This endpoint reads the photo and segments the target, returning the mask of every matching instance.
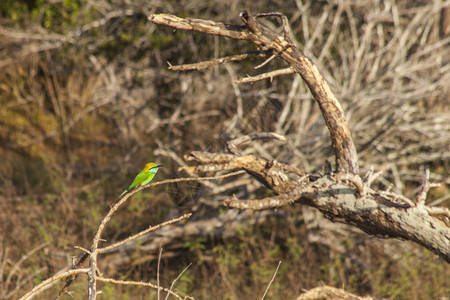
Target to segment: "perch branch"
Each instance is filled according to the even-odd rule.
[[[245,171],[239,171],[219,176],[195,178],[180,178],[164,180],[147,184],[147,185],[138,187],[118,198],[118,202],[113,206],[102,221],[98,229],[94,239],[93,244],[88,252],[83,253],[83,254],[72,268],[72,269],[76,269],[90,256],[90,265],[88,275],[88,291],[89,297],[96,298],[96,285],[95,281],[96,277],[95,271],[97,270],[97,253],[106,252],[105,248],[99,250],[98,245],[101,239],[101,235],[106,225],[114,214],[131,196],[140,191],[147,188],[163,184],[194,181],[202,181],[220,179],[241,174]],[[56,299],[59,299],[68,289],[75,278],[77,273],[73,273],[75,274],[68,276],[68,277],[64,286],[59,293]],[[184,216],[178,219],[180,220],[184,219]]]

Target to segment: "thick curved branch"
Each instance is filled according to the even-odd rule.
[[[309,88],[314,98],[319,106],[330,133],[331,142],[335,152],[337,172],[359,174],[358,162],[356,149],[352,139],[350,130],[342,109],[337,99],[324,79],[320,74],[315,65],[299,50],[292,43],[289,39],[286,28],[284,36],[280,36],[261,24],[252,16],[248,12],[244,11],[241,15],[242,20],[246,26],[225,25],[225,24],[208,20],[192,19],[184,19],[171,15],[163,14],[151,15],[148,19],[153,23],[170,26],[179,29],[190,30],[237,39],[250,41],[257,45],[261,50],[267,52],[268,56],[276,55],[288,63],[293,70],[301,76]],[[283,22],[286,23],[285,17]]]
[[[398,238],[413,241],[429,249],[443,258],[450,263],[450,229],[446,222],[447,214],[443,210],[439,219],[432,209],[422,204],[415,204],[410,200],[398,195],[381,191],[373,191],[368,186],[360,185],[362,181],[349,178],[338,173],[325,174],[321,176],[307,175],[302,177],[298,180],[289,180],[284,165],[275,161],[268,161],[248,155],[244,156],[198,152],[194,152],[184,157],[188,160],[201,164],[191,168],[192,172],[217,171],[243,169],[277,193],[277,196],[256,200],[240,200],[234,197],[223,202],[226,206],[244,209],[265,209],[281,207],[293,203],[301,203],[318,209],[329,219],[353,225],[370,234],[382,237]]]

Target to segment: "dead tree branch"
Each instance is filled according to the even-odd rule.
[[[347,122],[340,104],[327,83],[323,78],[314,64],[298,49],[292,43],[289,38],[286,28],[284,37],[279,36],[268,28],[257,22],[255,18],[246,11],[241,13],[241,18],[245,26],[228,25],[218,22],[214,22],[209,20],[193,19],[183,19],[172,15],[162,14],[151,15],[148,19],[152,22],[157,24],[166,25],[177,29],[192,30],[214,35],[249,41],[255,44],[270,57],[275,55],[281,58],[286,62],[303,78],[319,106],[330,133],[331,142],[335,153],[337,171],[347,173],[358,174],[359,170],[356,149],[353,142]],[[273,13],[269,16],[280,14]]]
[[[284,33],[281,37],[257,21],[255,17],[244,11],[240,16],[245,26],[233,26],[207,20],[185,19],[163,14],[150,16],[149,20],[155,23],[169,26],[179,29],[192,30],[242,40],[247,40],[255,44],[271,58],[263,64],[270,62],[274,55],[284,60],[305,82],[319,106],[328,128],[336,160],[336,173],[327,167],[326,173],[318,176],[290,170],[285,165],[274,160],[269,161],[249,155],[241,156],[231,142],[227,149],[233,154],[216,154],[200,152],[193,152],[185,156],[185,160],[197,163],[199,165],[184,168],[194,173],[239,170],[244,170],[278,195],[258,200],[240,200],[234,197],[225,201],[227,206],[245,209],[261,209],[274,208],[294,203],[299,203],[315,207],[331,220],[343,222],[353,225],[372,235],[410,240],[422,245],[450,262],[450,229],[448,225],[448,209],[442,208],[438,209],[427,207],[424,202],[430,185],[425,177],[424,186],[415,203],[403,196],[383,191],[375,191],[370,188],[372,173],[363,180],[358,176],[359,169],[357,155],[350,131],[342,109],[336,97],[313,63],[290,41],[287,20],[283,15],[276,13],[257,15],[257,18],[271,16],[282,17]],[[291,179],[287,173],[295,173],[298,179]],[[254,139],[249,137],[241,140],[247,142]],[[238,141],[236,145],[243,144]]]
[[[281,163],[274,161],[268,161],[248,155],[244,156],[239,156],[228,154],[215,154],[200,152],[194,152],[184,157],[188,161],[200,164],[189,169],[193,172],[220,171],[243,169],[279,195],[257,200],[241,200],[234,197],[223,202],[226,206],[244,209],[252,209],[256,210],[281,207],[293,203],[298,203],[317,208],[330,220],[347,223],[355,226],[370,234],[385,238],[387,237],[403,239],[413,241],[429,249],[450,263],[450,229],[446,224],[446,216],[443,207],[439,219],[431,208],[424,205],[415,205],[411,200],[405,201],[401,195],[387,194],[383,191],[375,191],[366,186],[363,195],[353,181],[338,173],[325,174],[321,176],[308,175],[303,177],[301,181],[289,179]]]
[[[103,248],[99,248],[99,244],[101,240],[101,235],[107,224],[118,209],[134,194],[144,189],[159,185],[171,183],[195,181],[201,181],[219,179],[242,174],[244,171],[239,171],[219,176],[196,178],[183,178],[169,179],[151,183],[144,186],[140,186],[119,197],[118,200],[103,219],[98,229],[90,249],[85,251],[73,265],[72,270],[77,270],[88,257],[90,258],[89,267],[87,272],[88,276],[88,293],[90,299],[95,299],[97,294],[96,289],[96,281],[98,277],[96,273],[98,272],[97,263],[97,256],[102,253],[109,252],[142,236],[150,232],[152,232],[161,228],[183,220],[189,218],[192,214],[186,214],[178,218],[175,218],[155,226],[152,226],[145,230],[124,240]],[[66,276],[66,283],[56,297],[57,300],[64,294],[65,294],[79,272],[73,272]]]

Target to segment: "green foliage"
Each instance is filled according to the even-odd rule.
[[[58,2],[49,4],[46,0],[37,0],[36,3],[36,8],[31,11],[31,15],[32,19],[36,20],[40,20],[43,27],[52,30],[60,31],[63,28],[69,28],[79,23],[80,19],[79,17],[80,7],[81,3],[76,0],[63,0],[62,2]]]
[[[0,2],[0,12],[3,14],[15,23],[19,23],[24,22],[27,18],[31,18],[32,20],[39,21],[44,28],[58,31],[65,27],[66,28],[79,24],[80,19],[79,16],[81,4],[81,1],[75,0],[64,0],[61,2],[51,2],[44,0],[29,0],[23,1],[5,0]]]
[[[0,11],[3,17],[8,18],[12,21],[15,22],[19,21],[26,13],[34,9],[35,6],[37,1],[33,0],[26,1],[8,0],[3,0],[1,1],[0,2]]]

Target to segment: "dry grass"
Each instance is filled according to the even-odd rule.
[[[419,191],[425,166],[431,168],[431,181],[444,183],[427,200],[449,207],[450,118],[449,1],[388,1],[336,1],[332,2],[298,1],[281,4],[196,1],[187,4],[150,1],[96,1],[70,7],[57,2],[25,12],[16,19],[2,9],[0,28],[0,157],[0,229],[0,298],[16,298],[70,264],[74,245],[89,246],[108,207],[141,166],[151,160],[164,164],[157,179],[180,176],[176,167],[184,165],[183,154],[192,150],[221,150],[228,139],[254,132],[273,131],[286,137],[288,143],[254,142],[244,152],[291,164],[309,172],[321,170],[325,159],[332,159],[328,135],[318,108],[299,77],[289,75],[249,85],[234,85],[236,77],[286,67],[276,60],[256,72],[253,68],[265,59],[256,59],[189,73],[167,72],[166,60],[176,64],[195,62],[249,50],[247,44],[171,30],[148,23],[145,18],[149,13],[162,12],[239,24],[238,13],[245,8],[255,12],[279,11],[287,14],[299,46],[317,65],[343,105],[356,143],[363,175],[371,166],[384,173],[375,184],[411,197]],[[278,261],[282,263],[268,294],[294,298],[301,290],[325,284],[346,289],[357,294],[404,299],[444,298],[450,292],[448,267],[434,258],[429,252],[409,243],[370,237],[345,225],[332,223],[310,208],[294,207],[268,216],[235,212],[235,220],[245,220],[236,227],[223,226],[213,237],[207,234],[177,239],[164,246],[161,269],[161,284],[166,287],[190,262],[194,264],[179,281],[179,290],[201,298],[248,298],[262,295],[274,272]],[[105,234],[107,240],[116,241],[173,216],[191,210],[196,221],[227,215],[217,203],[231,193],[248,199],[267,192],[248,177],[245,182],[213,182],[198,186],[186,185],[155,189],[131,200],[126,210],[118,213]],[[132,251],[126,264],[113,264],[119,257],[111,254],[104,261],[116,266],[108,270],[108,276],[123,272],[131,279],[152,280],[156,278],[157,253],[148,240]],[[113,295],[141,296],[148,292],[104,285],[104,298]],[[76,295],[84,295],[86,285],[73,285]],[[44,292],[43,297],[54,297],[59,286]],[[264,223],[250,221],[259,215]]]

